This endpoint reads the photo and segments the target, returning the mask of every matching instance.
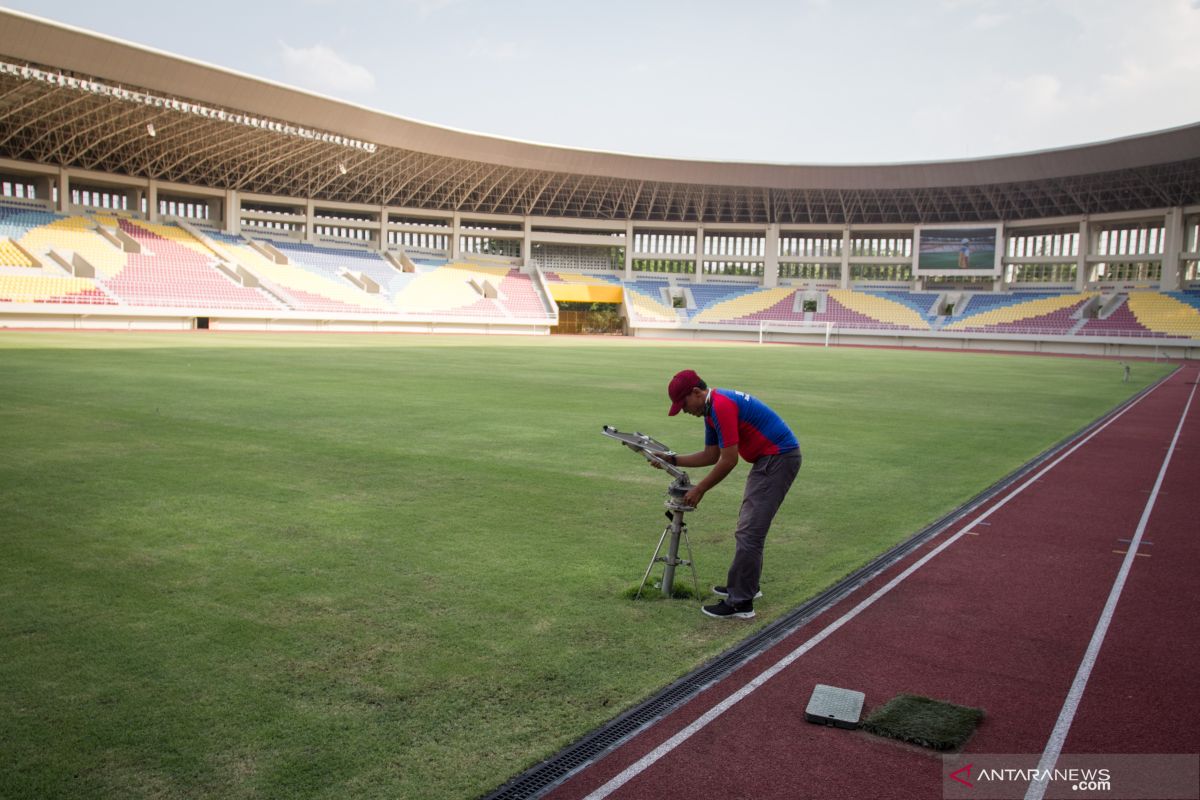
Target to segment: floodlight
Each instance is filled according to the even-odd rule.
[[[152,138],[156,137],[156,129],[152,123],[148,123],[146,126],[146,130],[149,136]]]

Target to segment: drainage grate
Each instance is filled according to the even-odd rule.
[[[1045,451],[995,484],[815,597],[672,684],[640,705],[628,711],[485,796],[482,800],[524,800],[541,797],[642,730],[653,724],[713,684],[802,627],[927,541],[935,537],[1014,484],[1170,378],[1173,372],[1106,414]]]

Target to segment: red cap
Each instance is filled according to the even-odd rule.
[[[692,370],[684,370],[677,373],[669,383],[668,392],[669,398],[672,402],[669,412],[669,416],[677,415],[683,407],[684,401],[689,393],[703,382],[696,372]]]

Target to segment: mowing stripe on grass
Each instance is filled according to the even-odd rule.
[[[1031,782],[1025,796],[1026,800],[1043,800],[1049,785],[1049,778],[1058,760],[1110,624],[1148,523],[1196,392],[1196,384],[1193,384],[1174,435],[1136,530],[1077,672],[1038,766],[1037,773],[1040,777]]]
[[[673,712],[690,699],[800,629],[927,542],[945,531],[1049,461],[1054,461],[1004,499],[850,613],[855,615],[973,527],[990,525],[985,519],[1168,380],[1174,371],[1094,421],[1060,441],[984,491],[765,628],[637,706],[485,796],[484,800],[521,800],[543,796]],[[603,797],[634,776],[634,772],[604,793],[588,797]],[[803,646],[806,653],[817,641],[811,640]],[[676,746],[701,728],[703,724],[678,741]],[[734,704],[730,703],[709,721]],[[638,772],[651,765],[652,760],[641,767]],[[826,638],[826,630],[816,636]]]

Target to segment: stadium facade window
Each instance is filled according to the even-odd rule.
[[[73,205],[84,207],[108,210],[128,210],[128,196],[123,192],[117,193],[107,190],[82,187],[78,188],[72,187],[71,192],[71,200]]]
[[[469,233],[476,231],[487,232],[500,231],[519,232],[523,231],[523,225],[519,223],[511,223],[484,221],[463,221],[460,227],[460,231]]]
[[[304,228],[302,224],[283,221],[254,219],[247,219],[243,218],[241,221],[241,227],[249,229],[274,232],[295,233],[303,233]]]
[[[1069,262],[1050,264],[1007,264],[1005,271],[1005,281],[1010,284],[1037,283],[1074,283],[1077,271],[1077,264]]]
[[[210,216],[210,208],[208,202],[196,202],[185,200],[179,200],[160,197],[158,203],[158,214],[201,220],[208,220]]]
[[[1162,266],[1161,261],[1137,261],[1135,262],[1102,262],[1095,265],[1094,281],[1102,281],[1161,282]]]
[[[851,280],[860,281],[909,281],[913,279],[911,263],[890,263],[886,264],[851,264]]]
[[[641,232],[635,231],[633,247],[635,253],[659,255],[694,255],[696,247],[696,234],[691,232]]]
[[[705,275],[738,276],[745,276],[762,277],[764,273],[764,267],[762,262],[733,261],[712,261],[706,260],[703,264],[703,270]]]
[[[912,258],[912,233],[859,233],[852,235],[850,256],[879,258],[884,257],[897,257]]]
[[[1162,255],[1165,239],[1165,226],[1157,222],[1147,222],[1145,223],[1126,223],[1107,227],[1098,231],[1096,255]]]
[[[389,224],[404,225],[416,225],[425,227],[440,228],[448,229],[452,227],[449,220],[438,218],[414,217],[409,217],[401,215],[389,215],[388,220]]]
[[[817,263],[779,262],[779,279],[820,280],[840,280],[841,274],[841,264]]]
[[[521,258],[522,240],[518,239],[507,239],[482,236],[462,235],[459,239],[460,252],[467,254],[473,254],[490,255],[511,258]]]
[[[777,254],[780,258],[813,257],[840,257],[842,253],[842,236],[838,234],[781,234]]]
[[[1194,253],[1200,252],[1200,217],[1191,217],[1184,220],[1184,246],[1185,252]]]
[[[755,234],[751,235],[717,232],[705,234],[704,241],[704,256],[721,256],[764,257],[766,253],[765,234]]]
[[[1078,255],[1079,239],[1078,229],[1072,230],[1044,231],[1032,231],[1010,230],[1006,232],[1006,256],[1012,258],[1061,257],[1072,257]]]
[[[36,199],[36,193],[35,186],[19,178],[6,178],[0,181],[0,196],[19,199]]]
[[[418,249],[429,250],[447,251],[449,246],[449,236],[419,232],[398,231],[389,231],[388,236],[389,244]]]
[[[369,242],[374,240],[373,232],[369,229],[344,227],[316,224],[313,228],[314,232],[317,236],[334,239],[347,239],[357,241],[364,241]]]
[[[634,259],[633,264],[633,271],[642,272],[680,274],[695,274],[695,262],[691,260],[675,259],[663,258],[665,259]]]

